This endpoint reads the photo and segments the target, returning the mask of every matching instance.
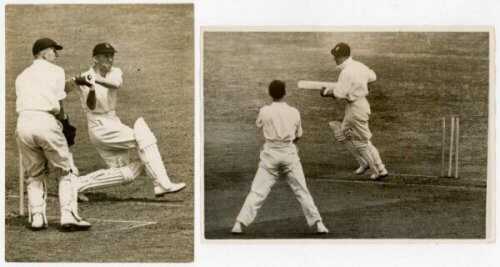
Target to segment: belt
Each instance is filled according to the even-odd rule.
[[[87,112],[87,116],[88,118],[105,117],[115,117],[116,115],[116,113],[113,109],[113,111],[97,113],[91,112]]]
[[[52,113],[47,111],[35,110],[23,110],[18,113],[19,116],[42,116],[55,118],[55,115]]]
[[[266,140],[264,146],[271,147],[285,147],[293,145],[293,142],[291,141],[282,141]]]

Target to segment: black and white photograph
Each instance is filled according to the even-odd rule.
[[[303,28],[211,28],[202,28],[203,146],[203,232],[205,241],[236,239],[242,240],[312,239],[357,240],[475,240],[486,240],[492,236],[488,224],[488,188],[493,177],[488,177],[488,141],[492,134],[489,116],[492,102],[492,27],[419,28],[413,27]]]
[[[0,93],[1,172],[0,266],[40,265],[121,266],[249,266],[444,267],[499,266],[498,195],[499,148],[498,84],[500,1],[488,0],[376,0],[89,0],[6,0],[0,7],[3,52],[0,56],[3,87]]]
[[[194,260],[194,4],[80,4],[26,5],[10,4],[5,6],[5,235],[5,262],[156,263],[188,263]]]

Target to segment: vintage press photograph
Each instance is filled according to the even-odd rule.
[[[203,142],[203,232],[205,241],[236,239],[255,239],[418,240],[486,240],[490,235],[488,201],[492,176],[488,177],[488,141],[491,134],[492,73],[492,29],[487,27],[451,28],[339,28],[335,29],[241,28],[202,28]]]
[[[192,262],[194,258],[194,196],[194,17],[192,4],[69,5],[5,5],[5,115],[5,262],[131,262],[136,263],[163,262]]]

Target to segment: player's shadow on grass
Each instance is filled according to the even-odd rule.
[[[100,192],[88,192],[90,193],[85,193],[85,196],[87,196],[89,200],[89,202],[106,202],[110,201],[117,202],[131,202],[152,203],[173,203],[184,202],[184,200],[182,199],[168,199],[168,196],[158,198],[134,197],[119,197]]]
[[[231,228],[223,228],[205,232],[205,237],[208,239],[323,239],[334,238],[333,233],[325,234],[316,234],[316,226],[308,227],[302,215],[297,217],[293,217],[252,223],[249,227],[245,228],[243,234],[231,234]]]
[[[17,216],[7,217],[5,220],[5,225],[6,227],[10,227],[23,228],[31,232],[45,232],[49,231],[70,232],[80,232],[91,231],[91,229],[76,231],[69,231],[69,230],[62,227],[61,226],[58,219],[50,219],[49,217],[48,223],[49,227],[45,229],[35,230],[31,229],[31,225],[28,221],[28,216],[24,216],[18,215]]]
[[[120,197],[105,193],[101,192],[86,192],[85,195],[89,200],[89,202],[106,202],[110,201],[117,202],[129,202],[152,203],[173,203],[184,202],[184,199],[168,199],[168,193],[166,196],[157,198],[135,197]],[[58,198],[57,194],[48,192],[50,193],[46,194],[51,197]],[[79,199],[79,203],[86,203],[81,201]]]

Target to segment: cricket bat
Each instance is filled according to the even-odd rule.
[[[329,82],[313,81],[302,80],[298,82],[298,87],[299,89],[312,90],[319,90],[326,86],[327,89],[331,89],[335,87],[337,83],[333,82]]]

